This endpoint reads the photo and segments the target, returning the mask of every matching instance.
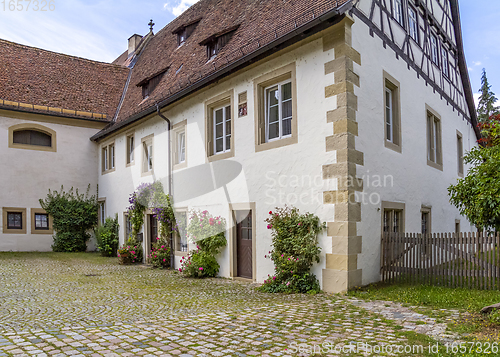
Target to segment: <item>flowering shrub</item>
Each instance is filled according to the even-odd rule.
[[[143,256],[142,244],[130,238],[122,247],[118,249],[118,256],[121,264],[125,264],[126,265],[130,264],[134,264],[142,262]]]
[[[269,219],[266,219],[268,229],[272,230],[272,242],[273,248],[265,257],[271,259],[275,266],[275,274],[266,279],[260,289],[266,292],[272,292],[315,293],[320,291],[319,283],[315,276],[309,272],[313,264],[319,262],[319,255],[321,250],[318,246],[317,241],[317,237],[326,227],[326,223],[321,223],[318,217],[310,213],[300,214],[298,208],[290,208],[285,206],[285,208],[276,208],[275,212],[269,211]]]
[[[222,247],[223,247],[227,244],[225,236],[226,226],[226,220],[219,216],[213,218],[207,210],[202,212],[198,211],[190,211],[190,220],[187,231],[190,241],[197,244],[202,251],[215,255],[219,253]]]
[[[215,257],[211,254],[207,252],[198,249],[181,258],[181,268],[178,270],[188,277],[196,278],[215,277],[219,271],[220,267]]]
[[[182,258],[180,272],[184,273],[185,276],[198,278],[215,277],[219,271],[220,267],[215,257],[226,244],[225,232],[226,228],[226,223],[225,219],[219,216],[213,218],[207,210],[203,211],[190,211],[190,221],[187,230],[188,237],[190,241],[197,244],[197,250],[190,252],[187,256]]]
[[[152,248],[152,252],[148,256],[148,262],[154,266],[152,267],[161,268],[166,268],[170,267],[170,248],[167,241],[164,239],[156,238],[156,244],[155,242]]]

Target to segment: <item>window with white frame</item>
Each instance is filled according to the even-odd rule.
[[[383,233],[401,233],[403,230],[403,210],[393,209],[384,209],[383,214]]]
[[[457,166],[459,176],[463,176],[464,172],[464,168],[463,149],[463,140],[462,135],[461,133],[457,131],[457,156],[458,168]]]
[[[104,225],[106,216],[106,209],[105,200],[100,200],[98,201],[99,209],[99,223],[100,225]]]
[[[431,35],[430,39],[431,51],[431,60],[437,65],[439,65],[438,43],[437,37],[435,35]]]
[[[402,0],[393,0],[394,12],[394,17],[399,24],[403,26],[404,26],[403,11],[403,7]]]
[[[102,174],[103,174],[114,171],[115,167],[115,147],[114,142],[111,142],[106,144],[102,146],[101,152],[101,156]]]
[[[393,104],[393,91],[389,88],[386,85],[385,92],[385,108],[386,114],[385,112],[386,126],[386,140],[390,142],[393,142],[394,138],[393,131],[394,124],[393,115],[394,111]]]
[[[186,138],[185,131],[184,131],[177,133],[177,163],[181,164],[185,162],[186,160]]]
[[[151,135],[147,137],[142,139],[143,154],[142,171],[143,174],[151,174],[153,171],[154,166],[153,149],[153,135]]]
[[[113,144],[109,146],[109,153],[110,157],[109,162],[110,169],[114,169],[115,167],[115,148],[114,144]]]
[[[449,70],[448,51],[447,52],[446,48],[442,47],[441,50],[441,61],[443,74],[447,77],[449,77]]]
[[[175,250],[179,252],[188,252],[187,229],[187,211],[179,211],[175,213],[176,222],[175,233],[176,242],[175,240]]]
[[[266,131],[266,141],[270,141],[290,137],[292,134],[292,114],[293,109],[292,102],[292,84],[290,80],[282,82],[265,89]]]
[[[427,156],[429,165],[434,166],[438,168],[442,168],[441,129],[441,123],[439,118],[435,115],[429,111],[427,113]]]
[[[103,167],[103,171],[107,171],[109,169],[108,160],[108,147],[104,147],[102,150],[102,157]]]
[[[134,153],[135,143],[134,134],[129,134],[127,137],[127,164],[130,164],[134,162]]]
[[[418,26],[417,13],[415,9],[411,7],[408,7],[408,15],[409,33],[410,37],[416,42],[418,43]]]
[[[213,141],[214,145],[213,150],[214,154],[224,153],[231,150],[231,106],[230,105],[218,108],[213,110]]]
[[[401,151],[401,130],[400,107],[399,82],[389,75],[388,73],[384,72],[384,79],[385,83],[384,92],[384,124],[385,130],[384,134],[385,138],[385,146],[400,153]]]

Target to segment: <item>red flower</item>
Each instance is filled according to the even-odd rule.
[[[272,211],[269,211],[269,214],[272,215]]]

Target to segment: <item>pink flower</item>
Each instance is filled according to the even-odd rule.
[[[273,280],[276,280],[276,276],[273,276]]]
[[[214,219],[212,218],[209,219],[209,224],[210,226],[214,225]]]
[[[218,221],[218,225],[221,225],[221,221]]]
[[[202,271],[203,271],[203,267],[200,267],[199,270]]]
[[[183,269],[179,268],[179,272],[182,272],[182,270]]]
[[[131,251],[132,254],[135,254],[135,251]]]
[[[161,248],[164,248],[164,245],[162,245]]]
[[[203,224],[200,224],[200,227],[203,227]]]
[[[271,223],[270,225],[269,223],[267,226],[267,229],[271,229],[272,227]]]
[[[167,259],[163,259],[163,262],[167,261],[165,260]]]
[[[298,226],[301,226],[302,222],[300,222],[299,221]]]

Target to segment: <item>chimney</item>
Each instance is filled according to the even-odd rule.
[[[143,37],[137,34],[133,34],[128,40],[128,53],[129,57],[132,53],[134,53],[137,48],[139,44]]]

